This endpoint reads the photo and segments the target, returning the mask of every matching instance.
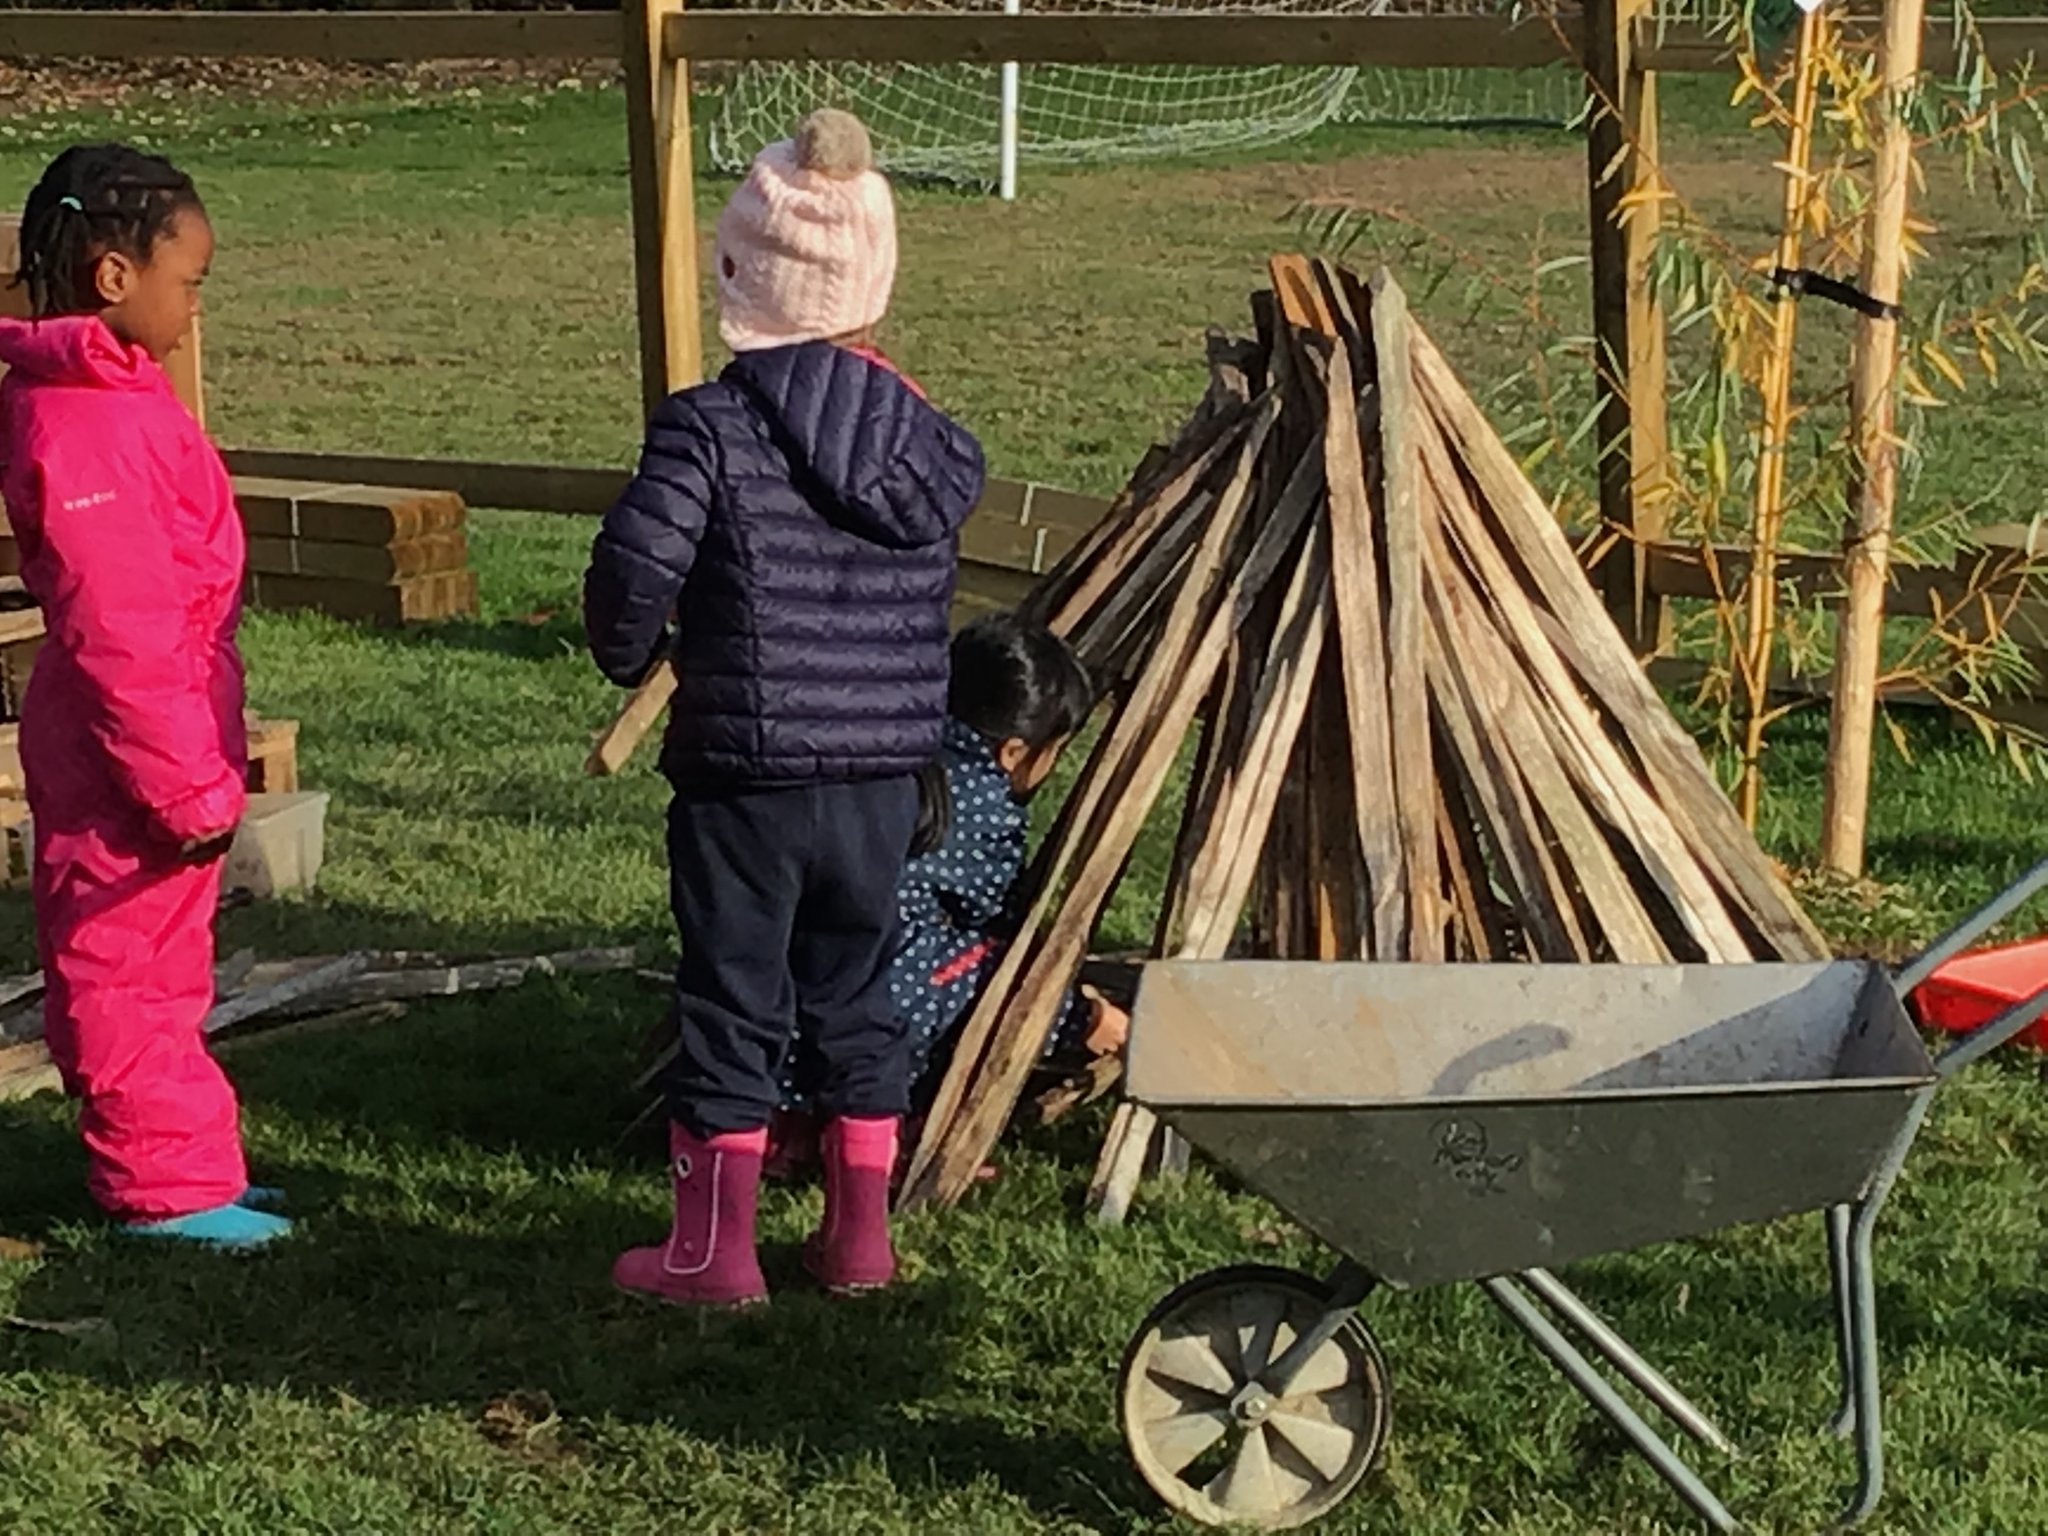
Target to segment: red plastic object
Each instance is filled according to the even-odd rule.
[[[1987,1023],[2010,1006],[2036,993],[2048,980],[2048,936],[2005,946],[1968,952],[1938,968],[1912,995],[1913,1007],[1925,1024],[1953,1033],[1963,1033]],[[2019,1042],[2035,1050],[2048,1051],[2048,1017],[2042,1018],[2017,1037]]]

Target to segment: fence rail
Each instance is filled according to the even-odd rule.
[[[1514,19],[1481,15],[1204,15],[793,13],[743,11],[682,12],[666,20],[665,44],[671,56],[692,59],[935,63],[970,62],[1232,65],[1354,65],[1384,68],[1519,68],[1552,65],[1577,57],[1582,33],[1577,17]],[[608,59],[622,57],[623,33],[616,16],[602,12],[459,12],[432,10],[340,12],[207,12],[0,10],[0,57],[193,58],[275,57],[327,62],[416,62],[440,59]],[[1636,62],[1645,71],[1673,73],[1723,72],[1734,68],[1730,42],[1699,23],[1644,22],[1637,27]],[[1989,18],[1980,22],[1988,61],[2001,69],[2048,58],[2048,18]],[[1953,29],[1946,24],[1929,27],[1925,60],[1936,71],[1953,70],[1958,59]]]
[[[0,57],[85,57],[132,60],[162,58],[285,58],[334,63],[417,62],[446,59],[538,60],[619,58],[623,48],[621,23],[615,13],[505,13],[429,11],[321,12],[188,12],[0,10]]]
[[[690,63],[711,60],[1354,66],[1429,69],[1538,67],[1582,57],[1616,108],[1589,123],[1589,181],[1595,208],[1595,309],[1602,346],[1623,374],[1604,421],[1603,516],[1633,537],[1603,576],[1613,610],[1646,651],[1657,648],[1658,622],[1644,609],[1698,584],[1652,515],[1634,507],[1633,485],[1661,457],[1664,396],[1662,325],[1639,274],[1655,231],[1655,202],[1624,226],[1610,217],[1631,193],[1655,184],[1656,75],[1732,69],[1731,42],[1700,22],[1659,19],[1651,0],[1588,0],[1592,25],[1484,15],[1204,15],[807,13],[684,10],[679,0],[623,0],[623,14],[408,11],[268,13],[0,10],[0,58],[85,56],[106,58],[279,57],[331,62],[413,62],[436,59],[618,59],[626,65],[643,382],[650,401],[693,379],[700,354],[687,81]],[[597,472],[539,466],[441,466],[472,501],[593,511],[612,478]],[[1987,61],[2004,70],[2048,57],[2048,17],[1995,17],[1979,23]],[[1936,73],[1954,70],[1958,52],[1951,27],[1928,28],[1925,64]],[[378,461],[415,483],[436,484],[418,462],[356,460],[362,480]],[[1913,603],[1911,576],[1901,575],[1899,604]]]

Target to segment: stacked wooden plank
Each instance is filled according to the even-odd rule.
[[[27,290],[15,283],[18,260],[18,240],[20,221],[18,216],[0,215],[0,318],[26,318],[30,313]],[[0,578],[18,577],[20,570],[20,553],[6,518],[4,507],[0,507]],[[0,689],[5,687],[5,681],[0,679]]]
[[[0,577],[0,721],[18,719],[31,668],[45,638],[46,628],[40,609],[32,605],[24,593],[6,592],[7,578]]]
[[[252,607],[315,610],[343,619],[389,625],[475,615],[478,604],[477,577],[470,567],[464,502],[453,493],[249,478],[235,480],[235,492],[248,536],[247,599]]]
[[[453,493],[243,477],[232,482],[248,539],[245,599],[254,608],[320,611],[347,620],[392,625],[474,615],[478,607],[478,581],[469,561],[465,503]],[[0,579],[19,574],[19,550],[4,517],[0,514]]]
[[[0,213],[0,318],[26,318],[32,313],[26,288],[15,282],[19,262],[19,235],[21,220],[18,215]]]
[[[28,804],[19,748],[19,725],[11,720],[0,722],[0,887],[28,884],[31,853]]]
[[[1098,525],[1108,506],[1098,499],[1029,482],[990,480],[977,509],[960,532],[958,580],[951,619],[955,629],[985,614],[1012,610],[1025,602],[1037,585],[1084,535]]]
[[[1030,607],[1070,638],[1113,689],[1110,717],[1035,866],[1036,899],[967,1026],[903,1188],[906,1203],[951,1202],[966,1191],[1013,1109],[1141,830],[1190,739],[1196,758],[1154,946],[1160,955],[1402,960],[1643,962],[1814,957],[1822,943],[1631,656],[1551,513],[1384,273],[1369,286],[1331,265],[1279,258],[1272,292],[1255,296],[1256,337],[1211,341],[1211,389],[1175,443],[1150,455],[1108,517],[1034,593]],[[1105,1156],[1103,1186],[1130,1182],[1148,1139],[1147,1117],[1126,1107]]]

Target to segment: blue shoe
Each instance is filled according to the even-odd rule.
[[[292,1225],[287,1219],[235,1203],[165,1220],[126,1223],[121,1230],[133,1236],[175,1240],[228,1251],[247,1251],[267,1245],[291,1233]]]
[[[251,1184],[234,1203],[248,1210],[281,1215],[288,1207],[286,1192],[279,1187]]]

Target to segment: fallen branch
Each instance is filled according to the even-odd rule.
[[[679,1044],[672,1042],[663,1048],[648,1066],[635,1077],[630,1086],[634,1093],[648,1092],[673,1063],[679,1051]]]
[[[0,1315],[0,1325],[12,1330],[68,1338],[80,1338],[112,1335],[114,1325],[102,1318],[86,1318],[71,1320],[45,1320],[26,1317],[16,1314]]]
[[[209,1036],[274,1011],[322,989],[336,985],[361,972],[368,957],[358,955],[332,960],[282,982],[245,992],[216,1006],[206,1017],[202,1029]],[[34,1041],[0,1050],[0,1103],[62,1088],[62,1078],[44,1042]]]
[[[267,1013],[275,1012],[300,999],[330,991],[363,972],[368,965],[369,955],[355,954],[334,960],[278,984],[247,991],[218,1005],[207,1015],[202,1032],[212,1035]]]
[[[45,990],[44,973],[37,972],[28,976],[0,981],[0,1045],[11,1045],[40,1039],[44,1029],[44,1018],[39,1003]],[[214,979],[215,996],[218,1001],[225,1001],[237,995],[248,983],[258,968],[254,950],[244,948],[216,967]]]
[[[39,971],[27,976],[0,982],[0,1046],[32,1039],[41,1033],[43,1016],[40,1002],[45,990],[44,974]]]
[[[254,949],[243,948],[215,967],[214,984],[216,1001],[223,1001],[244,989],[256,967],[257,958]]]
[[[202,1025],[205,1035],[215,1036],[259,1018],[284,1015],[305,1021],[308,1033],[387,1020],[404,1014],[389,1007],[406,1001],[507,988],[539,976],[614,972],[633,969],[639,961],[635,949],[616,947],[372,972],[377,962],[423,958],[406,952],[362,952],[350,955],[249,964],[245,975],[256,984],[216,1005]],[[0,1103],[63,1086],[46,1047],[36,1039],[15,1046],[0,1045]],[[274,1028],[248,1038],[270,1038],[288,1031]],[[239,970],[243,958],[238,955],[227,966]]]
[[[323,1008],[449,996],[514,987],[536,977],[617,972],[636,968],[639,954],[630,947],[571,950],[548,955],[496,959],[427,968],[398,969],[362,975],[341,985],[321,988],[319,995]]]

